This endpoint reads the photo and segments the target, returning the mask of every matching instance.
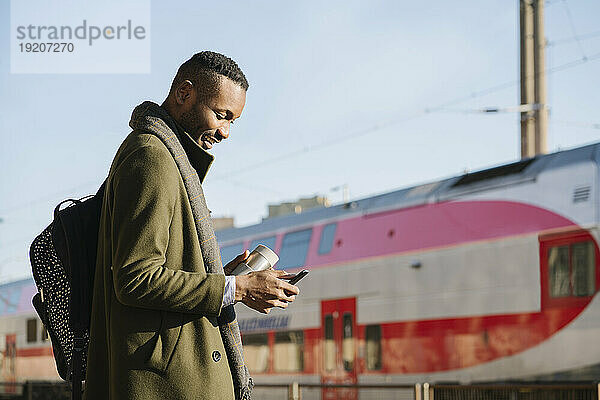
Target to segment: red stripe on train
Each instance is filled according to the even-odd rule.
[[[581,312],[584,307],[579,308],[557,308],[534,313],[423,321],[382,324],[382,349],[382,369],[377,373],[415,374],[453,370],[474,366],[500,358],[516,354],[541,343],[563,328]],[[359,360],[360,373],[368,373],[363,360]],[[365,326],[359,326],[359,337],[364,340],[365,336]]]
[[[51,356],[53,355],[51,346],[44,347],[21,348],[16,349],[16,357],[28,357],[47,356]]]

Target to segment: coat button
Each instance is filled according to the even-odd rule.
[[[212,359],[216,362],[219,362],[221,358],[221,355],[219,351],[213,351],[212,355]]]

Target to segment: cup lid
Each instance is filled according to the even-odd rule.
[[[262,256],[268,261],[271,266],[273,266],[278,262],[279,258],[277,254],[272,250],[266,246],[260,244],[252,251],[258,253]]]

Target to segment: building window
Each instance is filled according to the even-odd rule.
[[[310,240],[312,232],[312,228],[309,229],[288,233],[284,236],[280,253],[279,267],[287,269],[296,268],[304,266],[306,259]]]
[[[37,319],[28,319],[26,322],[26,335],[27,343],[32,343],[37,341]]]
[[[276,237],[274,236],[269,236],[271,237],[267,237],[260,239],[253,240],[250,245],[249,248],[250,251],[254,250],[259,244],[261,244],[265,246],[270,248],[271,250],[275,251]]]
[[[343,318],[343,331],[342,354],[344,369],[347,371],[352,371],[354,367],[355,351],[355,346],[353,330],[353,319],[351,313],[344,313]]]
[[[594,245],[592,241],[586,241],[565,245],[550,247],[548,251],[548,260],[550,295],[553,298],[567,297],[569,296],[582,297],[593,295],[595,291],[596,278],[595,269],[596,262],[595,257]]]
[[[366,327],[366,366],[368,370],[380,370],[382,365],[381,360],[381,325],[371,325]]]
[[[264,334],[250,334],[242,336],[242,340],[245,362],[250,372],[264,372],[267,370],[269,355],[268,337],[266,333]]]
[[[221,258],[223,266],[224,266],[231,261],[237,256],[241,254],[243,249],[243,242],[238,243],[226,246],[220,248],[221,252]]]
[[[303,331],[291,331],[287,332],[275,332],[275,342],[273,351],[274,363],[274,370],[277,372],[299,372],[303,370],[303,366],[304,336]]]
[[[324,341],[323,345],[324,359],[324,370],[329,371],[333,371],[335,367],[336,352],[334,338],[333,316],[330,314],[324,316]]]
[[[334,240],[335,233],[337,224],[335,223],[331,223],[324,226],[322,230],[320,240],[318,253],[324,255],[322,254],[327,254],[331,251]]]

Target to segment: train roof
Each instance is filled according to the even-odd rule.
[[[21,280],[0,284],[0,316],[14,315],[24,313],[30,313],[33,309],[31,301],[33,295],[37,292],[33,278],[27,278]]]
[[[590,161],[597,163],[600,159],[600,141],[589,145],[542,155],[492,167],[436,181],[397,190],[328,207],[313,208],[298,214],[291,214],[266,219],[257,224],[238,228],[230,228],[216,232],[219,243],[224,243],[263,236],[266,234],[294,227],[310,226],[318,222],[334,221],[357,214],[365,215],[392,209],[406,208],[431,203],[448,200],[469,193],[491,189],[501,186],[507,186],[533,180],[540,172],[563,167],[572,164]]]

